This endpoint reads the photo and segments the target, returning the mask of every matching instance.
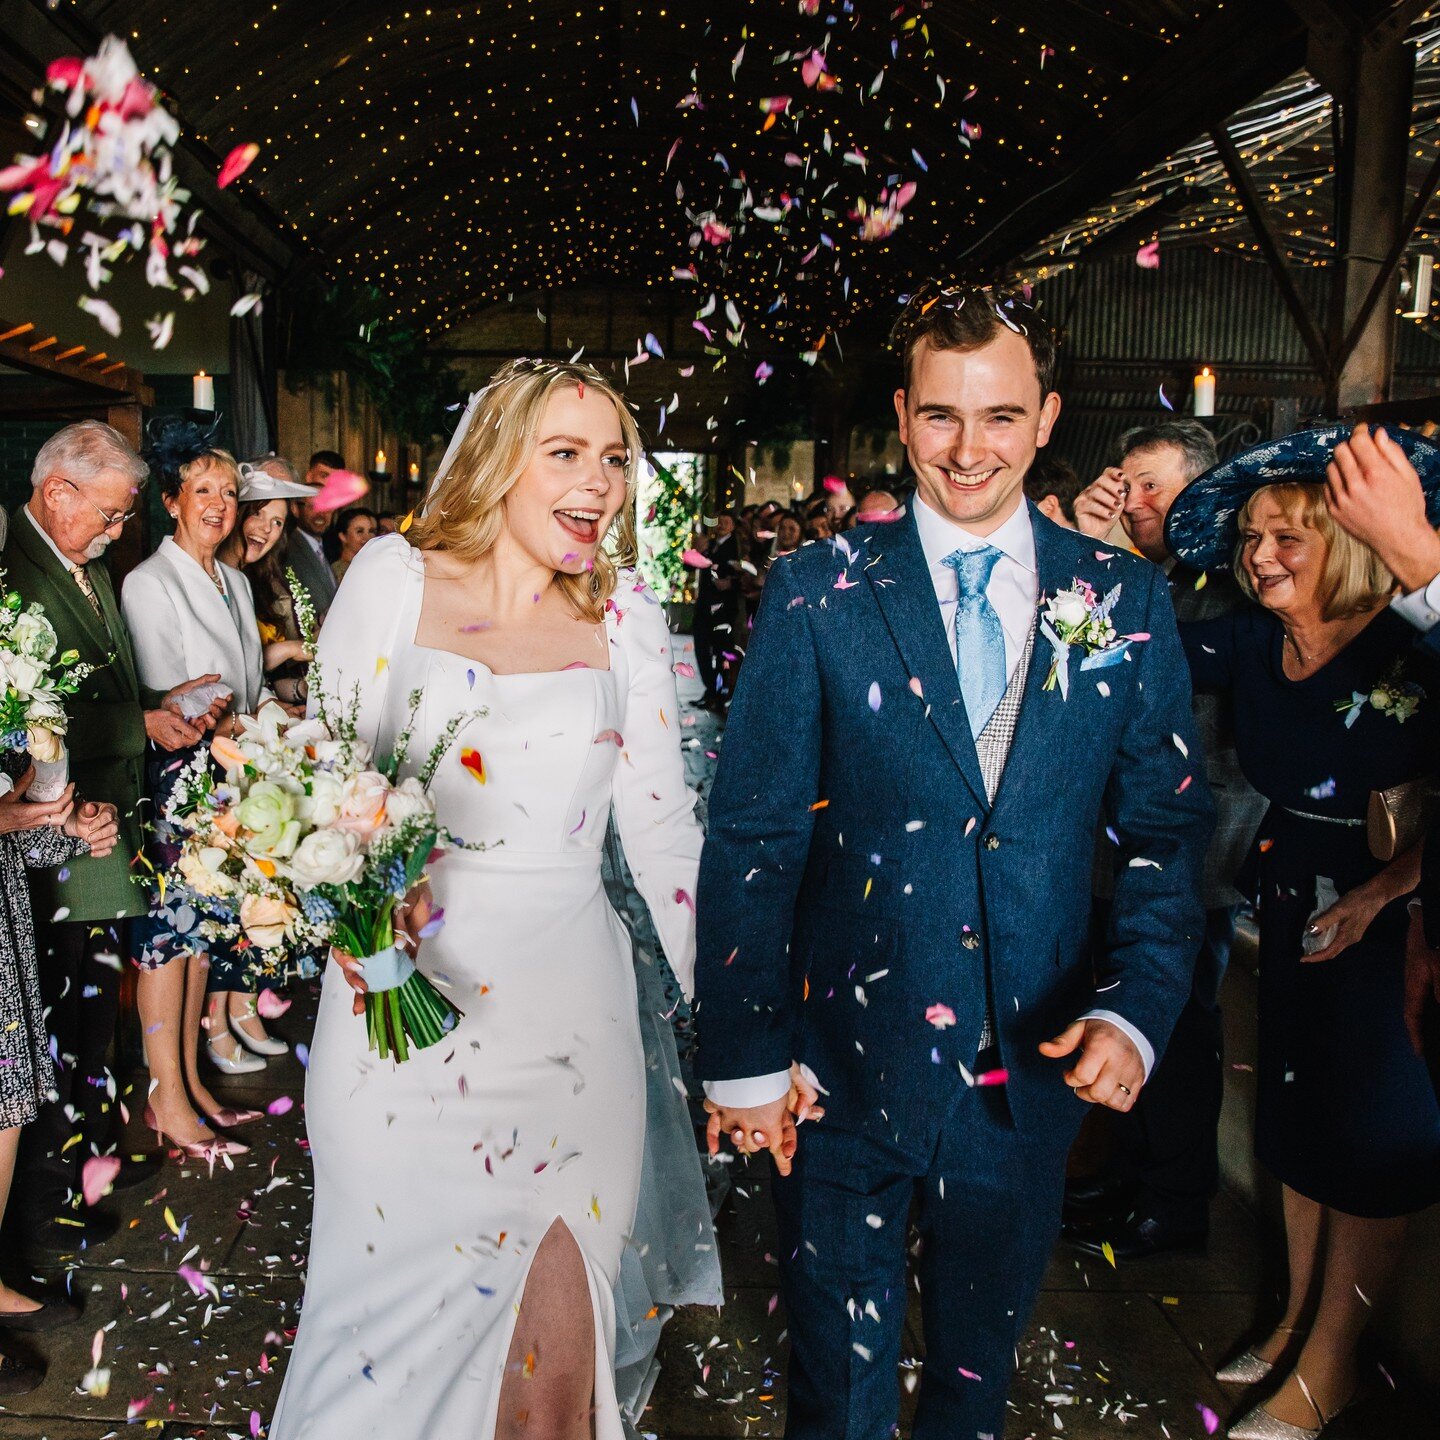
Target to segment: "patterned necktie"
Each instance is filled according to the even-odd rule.
[[[986,592],[994,567],[1004,553],[989,544],[978,550],[955,550],[943,562],[956,573],[959,594],[955,625],[958,679],[974,738],[979,736],[1006,692],[1007,682],[1005,638],[999,617]]]
[[[78,565],[73,565],[69,568],[72,576],[97,616],[103,619],[103,614],[98,596],[84,566]]]

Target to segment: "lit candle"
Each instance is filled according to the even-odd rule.
[[[1207,365],[1194,379],[1194,401],[1193,414],[1198,417],[1213,417],[1215,413],[1216,377]]]
[[[409,469],[409,478],[411,484],[418,484],[420,477],[420,469],[419,464],[415,462],[411,462]]]
[[[376,473],[381,474],[387,473],[387,459],[386,454],[383,449],[378,449],[375,456],[374,467]]]
[[[193,408],[200,411],[213,412],[215,407],[214,398],[214,379],[202,370],[193,377],[192,385],[193,393]]]

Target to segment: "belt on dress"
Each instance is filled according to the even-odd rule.
[[[1298,817],[1308,820],[1354,828],[1367,826],[1368,821],[1362,818],[1339,817],[1323,815],[1302,811],[1289,806],[1281,806],[1286,812]]]

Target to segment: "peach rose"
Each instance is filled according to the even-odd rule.
[[[345,781],[341,794],[339,814],[334,823],[334,827],[355,835],[362,842],[368,841],[384,826],[386,819],[386,806],[391,787],[384,776],[374,771],[365,771],[350,777]]]
[[[257,945],[265,949],[277,948],[285,942],[299,913],[296,907],[278,898],[249,894],[243,898],[240,908],[240,920],[247,936]]]

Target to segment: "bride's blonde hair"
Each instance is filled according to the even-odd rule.
[[[484,388],[452,464],[435,485],[406,535],[416,548],[445,551],[468,563],[477,560],[496,545],[503,526],[503,501],[523,473],[537,444],[540,424],[549,395],[564,386],[601,393],[616,410],[626,451],[626,495],[589,572],[557,575],[557,583],[578,616],[599,623],[616,584],[618,566],[636,562],[636,485],[643,448],[639,429],[620,393],[600,372],[584,364],[518,359],[499,368]]]

